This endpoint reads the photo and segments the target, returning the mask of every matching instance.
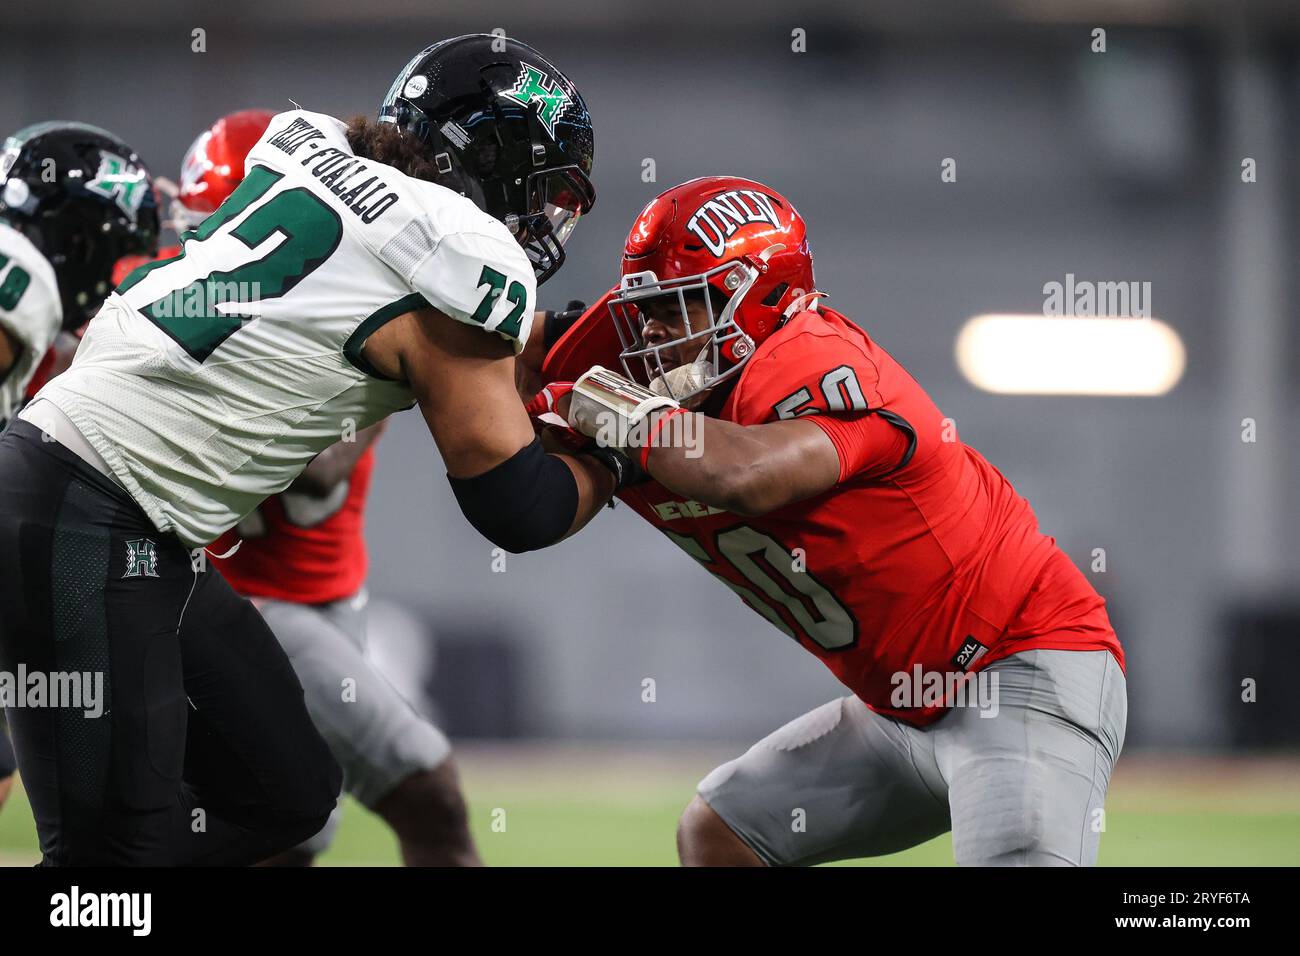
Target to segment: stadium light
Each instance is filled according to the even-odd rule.
[[[1139,318],[1047,317],[1040,315],[984,314],[969,318],[956,339],[956,359],[963,376],[979,389],[1002,394],[1049,394],[1151,396],[1166,394],[1180,381],[1185,367],[1185,348],[1177,332],[1161,320]]]

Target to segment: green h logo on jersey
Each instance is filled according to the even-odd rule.
[[[159,577],[157,570],[158,557],[155,544],[151,539],[143,538],[126,541],[127,555],[126,569],[123,578],[144,577]]]
[[[87,188],[115,200],[117,204],[134,222],[145,195],[146,184],[144,172],[132,166],[123,158],[102,150],[100,165],[94,178],[85,184]]]
[[[535,102],[539,104],[538,117],[553,139],[555,137],[555,123],[572,102],[568,94],[557,81],[551,79],[539,69],[521,61],[522,70],[514,86],[507,90],[503,90],[501,94],[529,106]]]

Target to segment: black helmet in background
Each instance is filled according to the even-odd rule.
[[[156,255],[159,232],[158,200],[150,174],[134,150],[111,133],[84,123],[54,121],[28,126],[8,138],[0,149],[0,218],[22,233],[49,260],[57,279],[63,310],[63,329],[78,328],[90,318],[111,289],[114,265],[126,255]]]

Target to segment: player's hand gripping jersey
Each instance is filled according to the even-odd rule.
[[[954,428],[909,374],[864,332],[831,310],[798,313],[761,345],[742,372],[719,417],[745,426],[810,415],[834,441],[841,461],[840,483],[820,495],[757,517],[741,517],[679,497],[653,481],[622,490],[621,497],[768,620],[814,654],[875,711],[922,725],[944,713],[940,707],[897,706],[892,698],[896,674],[972,672],[1013,653],[1033,648],[1110,650],[1122,664],[1122,652],[1105,614],[1104,603],[1053,540],[1040,533],[1031,507],[980,454],[960,441]]]
[[[14,365],[5,373],[0,373],[0,424],[11,418],[22,404],[28,382],[36,373],[60,329],[62,312],[56,277],[52,266],[27,238],[4,222],[0,222],[0,327],[10,335],[21,351]]]
[[[361,353],[367,337],[390,318],[429,305],[452,318],[504,336],[519,348],[528,335],[536,300],[531,262],[503,224],[454,192],[352,154],[341,122],[329,116],[292,110],[277,116],[247,158],[244,183],[199,228],[183,235],[181,256],[136,270],[108,300],[91,324],[73,366],[41,391],[76,424],[160,531],[173,531],[190,547],[210,543],[268,496],[284,490],[315,455],[336,441],[348,421],[359,430],[413,403],[406,385],[376,376]]]

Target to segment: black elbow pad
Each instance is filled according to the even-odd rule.
[[[463,479],[447,476],[465,518],[483,535],[496,545],[512,553],[519,553],[546,547],[559,541],[570,529],[577,515],[578,489],[573,473],[563,461],[546,453],[538,438],[505,461],[476,477]]]

